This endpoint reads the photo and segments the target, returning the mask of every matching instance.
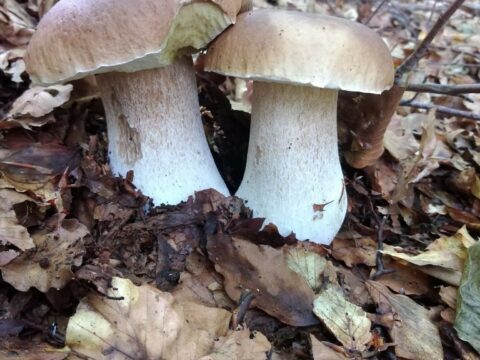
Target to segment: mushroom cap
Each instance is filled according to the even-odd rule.
[[[205,61],[205,69],[222,74],[261,81],[285,83],[325,88],[372,93],[380,93],[393,85],[394,75],[394,68],[389,49],[378,35],[367,27],[358,23],[334,17],[317,14],[265,9],[239,15],[236,24],[227,30],[209,45]]]
[[[236,16],[242,5],[243,0],[61,0],[43,17],[29,44],[25,60],[27,70],[34,82],[48,84],[80,78],[87,75],[115,71],[131,72],[169,65],[178,56],[203,48],[224,29],[235,22]]]

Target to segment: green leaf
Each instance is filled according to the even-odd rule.
[[[471,344],[477,352],[480,352],[480,242],[468,248],[468,255],[459,289],[457,304],[457,313],[454,327],[457,330],[459,338]]]

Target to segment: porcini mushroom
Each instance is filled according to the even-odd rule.
[[[229,193],[215,165],[204,134],[200,117],[194,69],[189,54],[204,47],[221,32],[235,21],[236,15],[247,2],[239,0],[161,0],[61,0],[42,19],[28,47],[26,59],[27,70],[34,82],[42,84],[65,82],[92,74],[96,75],[106,113],[109,139],[109,155],[111,168],[116,173],[123,175],[130,170],[134,170],[134,183],[146,194],[153,198],[156,203],[176,204],[200,189],[213,188],[225,194]]]
[[[206,70],[228,75],[254,80],[251,127],[246,170],[240,187],[236,194],[247,201],[247,205],[253,209],[254,216],[266,218],[266,223],[273,222],[284,236],[294,231],[298,239],[308,239],[320,243],[329,243],[338,231],[346,214],[347,200],[337,146],[337,128],[336,119],[338,90],[343,90],[372,93],[380,93],[392,86],[394,74],[393,63],[388,49],[380,37],[363,25],[342,19],[314,14],[275,10],[260,10],[239,15],[236,25],[228,29],[209,45],[205,61]]]

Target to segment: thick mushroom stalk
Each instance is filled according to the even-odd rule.
[[[271,222],[275,224],[283,236],[294,232],[299,240],[310,239],[316,242],[328,244],[339,230],[346,212],[347,200],[339,158],[337,144],[337,123],[336,116],[338,91],[334,90],[275,83],[255,82],[252,109],[252,120],[246,169],[242,183],[236,195],[246,200],[248,206],[254,209],[254,217],[266,217],[266,223]]]
[[[110,164],[114,173],[124,175],[130,170],[134,171],[134,181],[144,193],[152,197],[155,203],[175,204],[186,199],[190,195],[201,189],[213,188],[227,195],[228,190],[215,165],[206,140],[200,117],[194,70],[190,58],[182,57],[171,65],[162,68],[128,73],[114,72],[96,75],[106,113],[109,138],[109,150]]]

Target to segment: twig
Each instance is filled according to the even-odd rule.
[[[462,5],[465,0],[455,0],[439,18],[430,30],[426,37],[425,37],[411,54],[405,59],[401,65],[397,68],[395,76],[395,83],[400,84],[403,80],[404,74],[409,73],[412,69],[416,67],[419,61],[428,51],[428,47],[438,33],[443,27],[456,10]]]
[[[417,102],[413,101],[401,101],[399,105],[402,106],[406,106],[411,107],[428,110],[434,108],[436,109],[437,114],[440,114],[448,116],[456,116],[475,120],[480,121],[480,114],[478,114],[471,112],[461,110],[444,106],[437,105]]]
[[[373,215],[375,221],[377,225],[377,242],[376,265],[376,270],[370,277],[370,279],[375,280],[384,275],[394,272],[396,270],[385,269],[383,261],[383,256],[381,252],[383,249],[383,236],[384,228],[386,221],[387,217],[383,216],[381,221],[376,211],[373,202],[369,197],[369,200],[370,209]]]
[[[388,0],[382,0],[382,1],[364,22],[364,25],[370,24],[369,23],[373,17],[377,16],[376,15],[382,7],[386,4]]]
[[[377,242],[376,265],[376,271],[370,277],[373,281],[384,275],[394,272],[396,270],[390,269],[385,269],[383,261],[383,256],[381,252],[383,249],[383,233],[386,220],[386,216],[383,216],[381,222],[380,220],[378,224],[377,237]],[[378,220],[378,216],[375,216],[376,220]]]
[[[471,84],[453,85],[431,84],[407,84],[406,91],[420,92],[440,94],[449,95],[458,95],[468,93],[480,93],[480,84]]]
[[[232,319],[232,328],[235,329],[244,321],[244,318],[252,302],[255,298],[255,294],[251,291],[245,291],[241,296],[239,301],[239,305],[237,309],[234,311],[234,315]]]

